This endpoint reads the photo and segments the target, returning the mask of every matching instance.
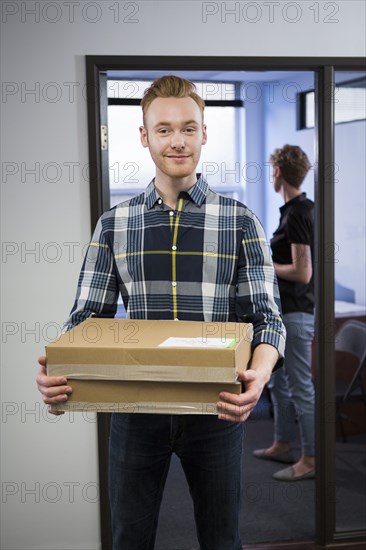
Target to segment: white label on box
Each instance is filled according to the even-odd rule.
[[[221,349],[233,347],[237,342],[238,340],[234,338],[222,339],[224,338],[204,338],[200,337],[194,338],[174,337],[170,337],[161,343],[158,347],[178,347],[209,348],[214,348]]]

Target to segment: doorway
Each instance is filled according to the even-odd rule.
[[[93,171],[91,179],[91,217],[93,226],[102,212],[109,208],[109,170],[107,150],[101,147],[101,126],[107,126],[108,99],[105,84],[109,71],[127,71],[131,81],[134,71],[160,71],[162,75],[171,72],[188,71],[241,72],[251,72],[262,73],[272,71],[285,72],[287,77],[296,73],[309,73],[315,76],[313,83],[315,91],[315,127],[313,132],[314,170],[314,198],[316,203],[317,245],[316,273],[317,299],[317,323],[314,358],[317,375],[317,444],[316,525],[315,539],[320,543],[326,545],[338,540],[362,540],[365,534],[364,529],[338,532],[335,526],[335,447],[334,422],[329,422],[329,408],[326,404],[333,402],[335,393],[334,383],[328,381],[334,380],[334,340],[329,341],[329,327],[334,325],[334,266],[328,261],[324,252],[334,240],[334,125],[333,117],[335,74],[335,68],[354,70],[362,66],[361,60],[353,59],[278,59],[275,64],[272,59],[244,58],[153,58],[87,57],[87,70],[89,97],[88,107],[90,161]],[[102,536],[103,550],[110,547],[108,518],[104,511],[108,509],[107,496],[102,490],[105,485],[107,461],[108,419],[106,415],[98,415],[100,479],[101,483]],[[267,235],[270,222],[263,210]],[[248,198],[251,193],[246,189]],[[262,151],[262,163],[265,156]],[[321,371],[317,365],[322,365]],[[253,193],[252,200],[256,200]]]

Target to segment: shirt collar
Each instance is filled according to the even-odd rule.
[[[158,200],[160,198],[155,188],[154,182],[154,178],[149,184],[146,189],[145,192],[145,202],[147,206],[148,209],[151,209],[155,204]]]
[[[191,199],[197,206],[201,206],[205,199],[207,195],[208,189],[208,184],[202,174],[197,174],[197,180],[195,184],[187,193]],[[158,193],[155,187],[154,182],[155,180],[153,179],[146,188],[145,193],[145,202],[148,209],[151,209],[157,202],[161,198]]]
[[[280,207],[280,212],[283,213],[289,207],[295,203],[304,201],[307,197],[305,192],[302,192],[301,194],[295,197]]]

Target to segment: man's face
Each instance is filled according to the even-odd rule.
[[[140,127],[140,136],[142,145],[148,148],[156,167],[156,178],[167,176],[171,178],[185,178],[194,174],[200,157],[201,147],[207,141],[206,127],[203,123],[201,110],[192,98],[155,98],[145,113],[145,126]]]

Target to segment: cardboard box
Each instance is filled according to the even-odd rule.
[[[214,323],[179,321],[123,320],[90,318],[64,334],[57,340],[46,347],[48,375],[65,375],[74,391],[67,402],[53,407],[58,410],[109,412],[140,412],[178,414],[217,414],[216,406],[221,390],[239,394],[241,390],[241,383],[237,381],[236,370],[246,370],[251,354],[252,325],[240,323]]]

